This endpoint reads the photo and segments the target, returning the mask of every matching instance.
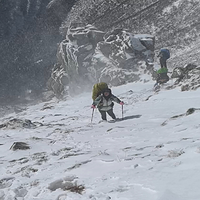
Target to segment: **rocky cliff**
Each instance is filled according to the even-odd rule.
[[[146,34],[133,34],[127,30],[119,29],[115,29],[111,31],[104,32],[91,25],[87,25],[78,23],[71,23],[66,34],[66,39],[61,42],[58,49],[57,58],[58,62],[52,72],[51,77],[48,82],[48,87],[53,90],[58,97],[62,96],[66,85],[68,88],[68,92],[71,94],[79,93],[85,90],[91,89],[93,84],[97,82],[105,82],[112,86],[122,85],[128,82],[132,82],[140,80],[140,75],[144,74],[144,69],[146,69],[143,63],[148,59],[153,60],[154,56],[154,50],[155,40],[154,36]]]
[[[96,80],[101,80],[110,81],[113,86],[123,82],[121,78],[117,78],[116,73],[121,77],[126,77],[127,73],[123,68],[124,62],[128,71],[130,58],[135,52],[130,45],[125,45],[126,39],[122,39],[125,33],[131,33],[131,35],[143,34],[152,35],[155,39],[155,55],[160,47],[166,47],[170,49],[171,53],[171,57],[168,63],[170,69],[177,67],[183,67],[189,64],[199,66],[199,20],[200,2],[196,0],[138,0],[134,1],[130,0],[79,0],[75,1],[63,0],[0,0],[0,40],[1,44],[0,49],[1,54],[0,63],[0,82],[1,102],[5,99],[23,99],[28,91],[34,96],[38,96],[46,87],[47,79],[49,88],[57,91],[58,96],[67,87],[74,85],[73,80],[81,91],[80,85],[87,85],[86,80],[91,84]],[[77,34],[77,29],[74,33],[70,25],[74,23],[85,24],[79,26],[87,32],[87,37],[83,34]],[[141,66],[139,60],[145,62],[145,58],[138,57],[130,64]],[[78,41],[75,35],[81,38],[87,43],[74,45],[74,41]],[[105,64],[105,60],[97,56],[97,52],[101,52],[103,56],[109,59],[109,62]],[[120,34],[112,34],[112,30],[122,30]],[[101,39],[94,40],[94,37],[97,32]],[[89,31],[89,23],[95,29]],[[137,67],[132,66],[131,74]],[[109,78],[108,71],[112,76],[112,80]],[[101,67],[107,65],[105,69]],[[115,67],[115,71],[110,69]],[[74,76],[75,72],[79,76]],[[117,45],[120,49],[116,50]],[[103,39],[101,33],[104,33]],[[132,80],[129,76],[128,80]],[[116,53],[114,57],[114,50]]]

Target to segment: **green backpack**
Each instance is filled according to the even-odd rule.
[[[101,94],[103,90],[108,88],[108,87],[107,83],[103,82],[102,82],[95,84],[93,87],[92,93],[92,97],[93,101]]]

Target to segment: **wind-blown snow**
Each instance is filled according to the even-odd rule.
[[[163,89],[158,93],[153,92],[152,83],[134,83],[112,88],[113,93],[125,102],[123,115],[126,120],[113,123],[99,123],[100,115],[98,111],[94,112],[93,120],[91,124],[92,111],[90,107],[92,102],[90,93],[80,94],[78,97],[59,102],[53,101],[32,106],[20,113],[10,115],[0,119],[0,124],[3,124],[14,118],[21,119],[28,119],[35,124],[37,128],[9,127],[0,128],[0,172],[0,200],[90,200],[148,200],[199,200],[200,193],[199,189],[200,169],[200,143],[199,134],[200,124],[199,119],[200,111],[196,110],[192,115],[184,115],[189,108],[200,108],[200,95],[199,90],[195,91],[181,92],[179,88],[168,90]],[[14,151],[10,149],[14,142],[26,142],[31,149]],[[115,104],[114,111],[118,118],[122,118],[122,108],[119,104]],[[79,193],[72,190],[73,186],[79,188]]]

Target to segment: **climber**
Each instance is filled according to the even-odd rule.
[[[160,63],[162,69],[164,67],[167,68],[167,62],[166,64],[167,59],[171,58],[170,57],[170,53],[168,49],[162,48],[159,53],[157,57],[161,58],[160,59]]]
[[[101,95],[100,95],[94,100],[92,106],[90,107],[94,109],[97,105],[97,107],[101,115],[102,121],[107,121],[106,113],[114,120],[116,120],[116,117],[113,111],[113,107],[114,105],[113,101],[117,103],[118,103],[123,106],[124,104],[125,103],[118,98],[112,94],[111,89],[108,88],[103,90]]]

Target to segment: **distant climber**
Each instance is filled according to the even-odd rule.
[[[168,49],[162,48],[159,53],[157,57],[161,58],[159,59],[160,61],[161,68],[165,67],[166,69],[167,67],[167,63],[166,62],[168,58],[169,60],[170,56],[170,51]]]
[[[160,59],[160,64],[161,68],[156,72],[157,74],[156,84],[154,86],[156,89],[158,85],[165,83],[169,81],[169,76],[167,75],[168,71],[166,62],[168,58],[169,60],[170,56],[170,53],[168,49],[162,48],[159,53],[157,57],[161,58]]]

